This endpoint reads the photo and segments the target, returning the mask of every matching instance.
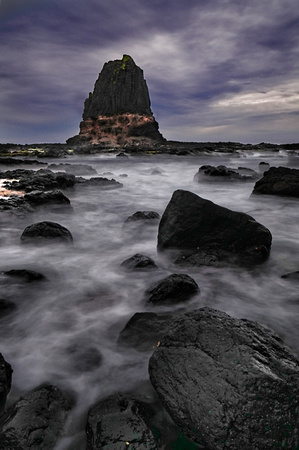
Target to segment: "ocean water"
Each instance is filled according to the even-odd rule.
[[[148,379],[147,367],[150,353],[141,353],[129,348],[120,347],[117,343],[119,333],[134,313],[145,311],[165,312],[172,311],[186,312],[206,305],[226,312],[234,317],[256,320],[275,329],[299,357],[298,327],[299,323],[299,306],[298,281],[280,278],[283,274],[299,270],[298,199],[270,196],[251,196],[255,181],[243,183],[217,181],[196,183],[192,179],[202,164],[223,165],[234,168],[241,166],[258,171],[261,160],[273,166],[298,167],[296,158],[290,159],[286,152],[244,153],[236,155],[225,154],[194,156],[138,156],[123,158],[107,155],[74,156],[61,160],[49,159],[49,163],[89,164],[96,169],[99,175],[124,183],[121,189],[107,190],[79,185],[64,191],[73,206],[73,214],[41,212],[17,218],[1,212],[1,271],[26,268],[42,273],[47,277],[47,282],[26,283],[0,276],[1,297],[15,302],[18,309],[0,320],[0,351],[14,369],[12,388],[8,398],[8,406],[22,395],[43,383],[51,383],[68,392],[75,398],[76,402],[64,435],[55,450],[85,448],[84,424],[88,408],[98,400],[110,394],[131,389],[139,382]],[[175,189],[185,189],[222,206],[247,213],[271,230],[273,241],[269,261],[250,269],[201,267],[196,269],[177,268],[162,255],[156,253],[158,225],[146,226],[141,232],[133,228],[123,230],[123,224],[127,217],[138,211],[153,210],[162,215]],[[148,306],[143,298],[144,292],[152,283],[172,273],[188,273],[198,283],[201,293],[187,303],[174,306]],[[58,222],[70,230],[74,239],[74,245],[51,245],[39,247],[20,244],[20,236],[27,225],[43,220]],[[141,253],[154,258],[160,270],[152,272],[125,272],[119,264],[136,253]],[[161,173],[151,174],[155,168]]]

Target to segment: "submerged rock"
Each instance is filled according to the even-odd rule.
[[[4,316],[5,316],[11,312],[16,309],[16,307],[15,303],[11,302],[11,301],[4,299],[1,298],[0,301],[0,318]]]
[[[129,320],[119,335],[118,342],[120,344],[132,347],[139,351],[150,351],[157,346],[160,340],[166,332],[170,324],[177,315],[171,314],[158,314],[150,312],[144,312],[140,313],[135,313],[133,317]]]
[[[5,407],[6,399],[11,387],[12,373],[13,371],[10,364],[6,362],[2,354],[0,352],[0,417]],[[0,442],[1,444],[1,440],[0,438]]]
[[[124,226],[131,225],[139,225],[140,223],[153,224],[153,225],[157,224],[160,219],[160,215],[157,212],[153,211],[137,211],[132,215],[127,218],[124,223]]]
[[[121,263],[121,266],[128,270],[132,270],[132,271],[136,270],[143,271],[152,270],[156,270],[159,268],[156,264],[153,259],[147,256],[139,254],[136,254]]]
[[[217,205],[210,201],[202,198],[191,192],[182,190],[176,190],[173,195],[160,221],[158,235],[158,251],[167,251],[177,264],[189,266],[212,265],[217,265],[229,262],[234,263],[260,263],[266,260],[269,256],[272,238],[270,231],[247,214],[230,210]]]
[[[281,278],[296,280],[298,280],[299,282],[299,271],[295,271],[295,272],[288,273],[283,275],[282,276]]]
[[[267,171],[265,172],[263,178],[258,181],[255,185],[252,194],[260,194],[273,195],[295,197],[299,197],[299,169],[292,169],[284,167],[272,167]]]
[[[21,236],[21,243],[30,243],[43,244],[55,242],[73,243],[73,238],[69,230],[63,226],[57,223],[48,221],[44,221],[30,225],[24,230]]]
[[[42,274],[31,270],[25,269],[13,269],[8,271],[4,271],[3,274],[9,277],[19,279],[26,283],[29,283],[37,281],[42,281],[46,280],[46,277]]]
[[[81,177],[77,177],[75,181],[81,185],[79,186],[85,186],[90,187],[88,186],[93,186],[97,187],[101,189],[113,189],[122,188],[124,184],[117,182],[117,181],[113,179],[109,179],[102,177],[94,177],[89,179],[85,179]]]
[[[222,450],[259,449],[272,450],[277,447],[295,449],[299,444],[299,437],[297,428],[299,412],[299,362],[273,331],[253,321],[235,319],[222,312],[207,307],[179,316],[174,320],[150,359],[149,366],[150,379],[164,406],[181,431],[197,443],[208,450]]]
[[[171,304],[186,301],[192,298],[192,297],[200,292],[199,288],[197,284],[193,278],[186,274],[173,274],[153,284],[150,288],[146,290],[145,295],[146,300],[151,303],[156,304]]]
[[[53,449],[58,439],[61,435],[68,415],[71,408],[69,401],[63,395],[59,389],[54,386],[45,386],[36,389],[25,395],[7,410],[0,420],[0,442],[5,442],[11,446],[7,448],[38,450],[47,449]]]

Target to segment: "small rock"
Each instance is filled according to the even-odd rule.
[[[289,273],[282,275],[281,279],[282,278],[289,279],[299,280],[299,271],[294,271],[296,272]]]
[[[191,299],[192,297],[200,292],[199,288],[197,284],[193,278],[186,274],[173,274],[158,282],[153,284],[150,288],[146,290],[145,295],[146,300],[151,303],[156,304],[169,304],[182,302]]]
[[[138,222],[142,221],[143,223],[150,224],[156,224],[160,220],[160,216],[157,212],[153,211],[137,211],[131,216],[130,216],[125,220],[124,225],[132,224],[136,224],[136,222]]]
[[[24,230],[21,236],[21,243],[38,243],[44,244],[53,242],[60,242],[69,243],[73,242],[73,238],[69,230],[63,226],[57,223],[46,221],[30,225]]]
[[[136,254],[121,263],[121,266],[128,270],[142,270],[144,271],[149,270],[154,270],[158,269],[158,267],[152,258],[149,257],[144,255],[138,254]]]

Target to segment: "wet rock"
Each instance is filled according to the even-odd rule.
[[[235,319],[222,312],[207,307],[183,315],[174,320],[150,359],[149,366],[150,379],[166,409],[181,431],[197,443],[210,450],[220,450],[225,449],[238,450],[243,448],[272,450],[277,447],[295,449],[299,443],[297,428],[299,409],[299,363],[275,332],[253,321]]]
[[[0,172],[0,179],[14,180],[15,181],[6,182],[4,186],[8,189],[28,192],[35,191],[45,191],[69,188],[74,186],[76,182],[76,176],[62,172],[54,173],[46,169],[42,169],[35,171],[33,170],[17,169],[12,171]]]
[[[153,224],[153,225],[157,224],[160,219],[160,215],[157,212],[153,211],[137,211],[137,212],[127,218],[124,223],[124,226],[128,225],[144,223],[149,224]]]
[[[12,195],[7,198],[0,198],[0,212],[2,213],[6,213],[14,215],[16,217],[25,217],[29,214],[33,212],[34,212],[34,208],[27,202],[25,201],[23,196],[13,195]]]
[[[268,170],[269,170],[270,166],[270,164],[265,162],[260,162],[259,165],[259,170],[262,174],[263,173]]]
[[[73,243],[73,238],[69,230],[63,226],[59,224],[54,222],[45,221],[30,225],[24,230],[21,236],[21,242],[24,243],[46,244],[47,243],[56,242]]]
[[[71,408],[70,402],[65,398],[58,388],[54,386],[45,386],[36,389],[25,395],[7,410],[0,420],[0,442],[3,441],[16,446],[10,448],[17,448],[34,450],[49,449],[53,449],[58,439],[61,435],[68,415]]]
[[[294,271],[296,272],[289,273],[282,275],[281,279],[282,278],[296,280],[298,280],[299,282],[299,271]]]
[[[89,179],[85,179],[81,177],[77,177],[76,181],[78,182],[76,183],[80,183],[80,186],[92,186],[98,187],[102,189],[113,189],[122,188],[123,184],[118,182],[114,179],[109,179],[102,177],[94,177]]]
[[[193,278],[186,274],[173,274],[153,284],[150,288],[145,291],[145,297],[148,302],[155,304],[171,304],[186,301],[192,298],[192,297],[200,292],[199,288],[197,284]]]
[[[61,191],[49,191],[45,192],[41,191],[33,191],[24,195],[24,200],[28,202],[32,207],[36,208],[45,207],[53,212],[69,212],[73,211],[71,206],[70,201]]]
[[[26,283],[29,283],[38,281],[42,281],[46,280],[46,277],[42,274],[31,270],[23,269],[12,269],[14,270],[4,271],[3,274],[9,277],[18,279]]]
[[[8,314],[14,310],[16,309],[16,305],[12,302],[8,300],[4,299],[0,299],[0,318]]]
[[[5,407],[6,399],[11,387],[12,373],[13,371],[10,364],[6,362],[2,354],[0,352],[0,417]],[[1,444],[1,440],[0,438],[0,442]]]
[[[256,182],[252,194],[260,194],[273,195],[295,197],[299,197],[299,169],[292,169],[284,167],[272,167],[267,171],[265,172],[263,178]]]
[[[145,271],[150,270],[154,270],[158,269],[158,267],[152,258],[149,257],[141,254],[136,254],[121,263],[121,266],[128,270],[141,270]]]
[[[253,170],[240,167],[237,169],[232,169],[222,165],[217,166],[205,165],[200,167],[198,171],[194,177],[194,181],[198,182],[208,178],[212,180],[217,180],[221,179],[221,181],[225,180],[232,181],[250,181],[259,178],[259,175]]]
[[[272,238],[270,231],[247,214],[233,211],[217,205],[210,201],[202,198],[191,192],[182,190],[176,190],[173,195],[160,221],[158,235],[158,251],[168,251],[169,256],[174,259],[176,263],[185,266],[216,265],[230,263],[241,264],[252,264],[264,262],[269,256]]]
[[[170,324],[177,315],[171,314],[158,314],[150,312],[135,313],[132,318],[127,323],[119,335],[118,343],[126,346],[134,348],[139,351],[152,351],[158,344],[161,339],[168,329]]]

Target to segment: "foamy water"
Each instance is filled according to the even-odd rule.
[[[147,366],[150,355],[119,347],[116,342],[120,331],[135,312],[150,311],[174,311],[173,307],[147,306],[143,299],[144,290],[153,282],[173,273],[189,273],[199,285],[201,293],[186,304],[174,306],[182,312],[205,306],[210,306],[224,311],[235,317],[257,320],[274,328],[299,355],[298,333],[299,309],[298,283],[280,277],[286,273],[299,270],[298,200],[266,196],[250,196],[255,182],[237,183],[230,182],[194,183],[193,178],[199,167],[205,164],[249,167],[258,171],[259,162],[265,161],[274,166],[291,166],[286,153],[243,154],[238,157],[226,155],[193,157],[160,156],[120,158],[98,155],[70,157],[62,162],[89,164],[100,174],[111,172],[108,176],[124,184],[122,189],[110,190],[80,186],[64,191],[70,200],[74,210],[73,214],[36,213],[20,220],[1,212],[1,271],[26,268],[43,273],[49,281],[26,284],[1,276],[1,297],[16,302],[18,310],[1,319],[0,335],[1,345],[0,350],[13,369],[13,384],[8,404],[45,381],[72,392],[77,401],[65,434],[56,450],[84,448],[84,418],[89,407],[99,399],[118,391],[133,388],[138,381],[148,379]],[[271,253],[268,262],[251,269],[201,267],[196,270],[181,269],[174,267],[156,251],[158,226],[149,227],[141,233],[123,230],[122,226],[126,218],[137,211],[154,210],[162,215],[175,189],[186,189],[227,208],[248,213],[271,230],[273,241]],[[59,245],[43,247],[21,245],[20,237],[25,227],[40,220],[55,221],[68,228],[74,237],[74,246]],[[121,262],[136,253],[142,253],[153,258],[161,270],[148,273],[124,272],[120,266]],[[158,169],[162,174],[151,175],[152,169]]]

